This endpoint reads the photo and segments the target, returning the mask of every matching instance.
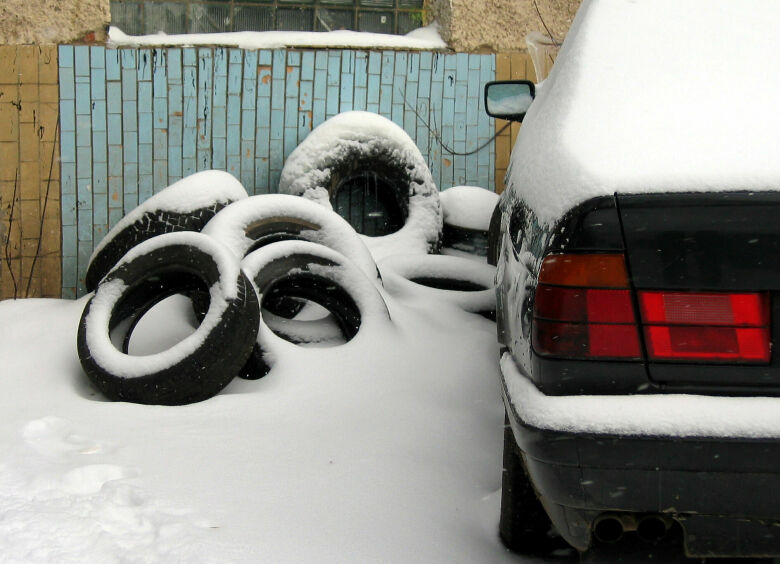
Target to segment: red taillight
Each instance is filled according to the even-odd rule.
[[[546,256],[542,264],[539,276],[539,283],[578,287],[628,288],[628,277],[624,258],[622,254],[558,254]]]
[[[750,363],[765,363],[770,360],[769,297],[766,293],[733,293],[641,291],[638,294],[649,360],[701,360]]]
[[[627,323],[635,323],[635,318],[629,290],[574,288],[570,288],[540,284],[536,292],[535,315],[540,318],[576,322]]]
[[[533,346],[536,353],[543,356],[580,359],[604,359],[641,360],[643,356],[625,261],[622,254],[560,254],[547,256],[542,263],[534,305]],[[638,291],[638,300],[648,360],[766,363],[771,359],[770,300],[767,293],[684,292],[666,291]]]
[[[641,355],[636,327],[633,325],[617,324],[558,323],[536,319],[535,323],[534,338],[534,349],[539,355],[575,358],[606,358],[639,359]]]
[[[630,293],[624,257],[619,254],[561,254],[548,256],[542,263],[535,299],[533,342],[534,350],[541,355],[573,358],[600,359],[608,358],[623,359],[642,359],[635,314]]]
[[[643,322],[647,324],[752,326],[766,326],[769,322],[769,299],[766,293],[735,293],[640,291],[639,296]]]

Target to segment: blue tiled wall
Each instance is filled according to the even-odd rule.
[[[240,179],[250,193],[275,192],[284,161],[311,129],[339,112],[356,109],[380,113],[404,128],[420,147],[441,190],[460,183],[494,187],[494,143],[468,157],[448,154],[427,128],[435,130],[449,148],[459,153],[474,150],[493,136],[493,121],[483,112],[482,85],[495,77],[495,55],[392,51],[316,50],[245,50],[230,48],[109,49],[98,46],[59,46],[60,81],[63,254],[63,298],[84,294],[83,277],[92,248],[122,216],[161,188],[193,172],[213,168],[227,170]]]

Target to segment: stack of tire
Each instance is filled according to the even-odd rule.
[[[442,224],[438,193],[420,152],[402,130],[384,118],[360,111],[336,116],[313,131],[286,162],[279,193],[249,197],[241,184],[226,172],[202,171],[167,187],[126,215],[102,240],[91,257],[84,282],[93,293],[82,314],[76,341],[82,368],[96,387],[109,399],[147,404],[179,405],[201,401],[214,396],[236,376],[255,379],[267,374],[274,360],[292,345],[319,342],[344,343],[389,321],[382,280],[371,250],[398,247],[405,253],[422,257],[438,249]],[[332,195],[338,191],[339,179],[361,167],[381,167],[404,211],[402,227],[394,234],[372,238],[360,234],[330,207]],[[130,354],[130,339],[141,318],[164,299],[179,294],[189,297],[198,324],[193,333],[163,351],[144,355]],[[492,286],[492,276],[470,274],[474,264],[455,265],[413,266],[394,258],[386,267],[395,288],[399,278],[436,287],[435,278],[464,279],[473,286],[443,291],[467,293],[479,282],[478,293]],[[314,304],[328,315],[314,322],[297,319],[298,312]],[[485,298],[464,302],[464,309],[484,314],[492,306]],[[448,260],[456,257],[430,257]]]

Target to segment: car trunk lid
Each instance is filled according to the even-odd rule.
[[[729,192],[725,193],[694,193],[617,195],[617,199],[631,281],[638,296],[638,308],[646,319],[644,296],[660,291],[672,300],[695,294],[697,304],[702,300],[717,304],[730,299],[744,301],[746,296],[765,308],[765,312],[758,310],[752,321],[730,323],[743,326],[732,330],[734,343],[747,334],[756,339],[768,341],[764,346],[771,347],[774,339],[770,328],[780,322],[780,257],[780,192]],[[659,359],[654,353],[655,348],[647,324],[659,322],[645,319],[644,344],[649,360],[647,365],[651,380],[666,386],[692,392],[755,393],[755,387],[780,392],[780,362],[771,351],[763,357],[757,356],[747,361],[726,355]],[[709,333],[684,327],[685,321],[672,320],[677,335],[700,334],[705,342],[701,346],[707,348],[707,339],[729,330],[708,328]],[[724,317],[703,324],[728,325],[729,311]]]

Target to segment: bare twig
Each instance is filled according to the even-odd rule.
[[[540,12],[537,2],[537,0],[533,0],[533,3],[538,16],[543,26],[547,32],[551,40],[554,45],[561,45],[554,37],[549,28],[545,22]]]
[[[25,292],[25,297],[29,297],[30,286],[33,278],[34,269],[41,249],[46,211],[49,198],[56,145],[57,134],[59,129],[60,120],[58,115],[54,130],[53,143],[50,165],[43,207],[41,212],[39,233],[36,251],[34,255]]]
[[[15,172],[14,187],[9,218],[9,227],[5,245],[5,257],[8,270],[11,276],[14,288],[14,294],[13,298],[17,300],[18,288],[16,278],[12,268],[10,250],[11,229],[12,229],[16,198],[17,198],[18,180],[19,169],[17,168]]]
[[[478,152],[487,146],[511,124],[509,122],[484,143],[472,151],[464,152],[458,152],[451,149],[447,146],[436,131],[432,129],[426,120],[420,114],[407,100],[404,93],[399,88],[399,92],[403,98],[406,106],[414,112],[420,122],[422,122],[434,138],[447,153],[457,156],[467,156]],[[436,115],[434,110],[433,115],[434,129],[436,126]]]

